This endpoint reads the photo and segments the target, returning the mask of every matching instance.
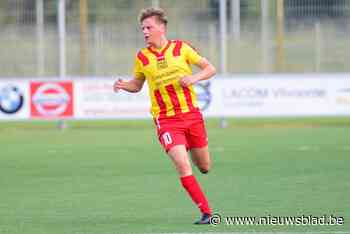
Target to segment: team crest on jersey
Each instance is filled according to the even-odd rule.
[[[167,62],[163,56],[162,58],[158,58],[157,61],[157,67],[159,70],[167,68],[168,66]]]

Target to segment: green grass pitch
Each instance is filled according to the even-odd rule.
[[[13,234],[72,234],[153,233],[283,232],[350,233],[350,118],[306,118],[302,119],[229,119],[229,127],[224,129],[218,128],[218,120],[209,120],[207,124],[213,168],[207,176],[194,171],[215,211],[223,216],[292,216],[311,215],[316,216],[331,215],[344,217],[345,224],[340,226],[292,226],[272,225],[258,226],[241,225],[196,226],[191,223],[199,217],[199,213],[181,186],[171,162],[160,148],[151,121],[132,121],[68,122],[69,128],[64,130],[58,130],[53,122],[0,123],[0,233]]]

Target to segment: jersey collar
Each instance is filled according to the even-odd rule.
[[[168,40],[166,45],[160,52],[160,54],[158,51],[151,47],[148,47],[148,50],[157,57],[157,60],[162,60],[164,59],[164,55],[166,51],[169,47],[171,43],[171,42],[172,41]]]

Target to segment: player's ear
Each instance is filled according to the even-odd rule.
[[[166,31],[166,25],[162,23],[161,22],[160,27],[161,30],[164,34]]]

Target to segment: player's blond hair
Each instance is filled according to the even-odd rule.
[[[155,16],[158,22],[162,23],[165,25],[167,25],[168,22],[167,17],[164,10],[160,8],[159,8],[149,7],[151,8],[146,8],[141,10],[138,18],[139,22],[140,23],[141,23],[146,19],[150,17],[151,17]]]

